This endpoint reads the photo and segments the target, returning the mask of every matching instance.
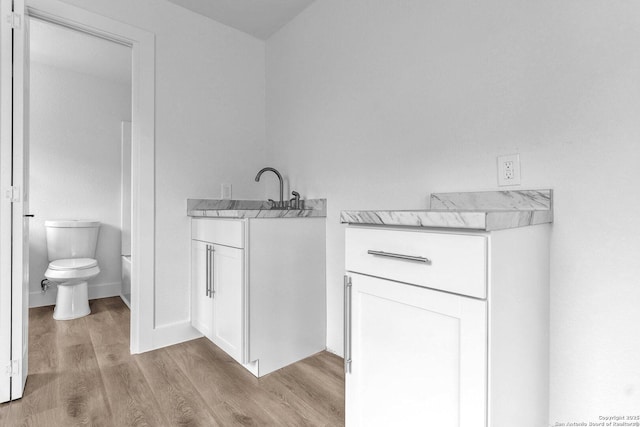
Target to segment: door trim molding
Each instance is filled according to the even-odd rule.
[[[27,0],[28,15],[124,44],[132,47],[132,237],[132,262],[131,332],[130,349],[133,354],[154,349],[155,309],[155,34],[98,14],[55,0]]]

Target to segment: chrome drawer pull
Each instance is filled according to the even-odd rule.
[[[210,286],[210,291],[209,293],[211,298],[214,298],[216,293],[215,288],[215,260],[214,255],[215,249],[213,245],[211,245],[209,254],[210,274],[210,280],[209,278]]]
[[[418,256],[414,256],[392,253],[385,252],[381,251],[369,250],[366,252],[371,255],[387,257],[400,259],[431,264],[431,260],[427,258]]]
[[[211,268],[210,263],[210,249],[211,251],[210,245],[207,244],[206,247],[206,276],[205,274],[206,280],[206,291],[205,293],[207,297],[210,297],[210,272]]]
[[[345,374],[351,373],[351,366],[352,362],[351,351],[351,311],[352,301],[351,303],[352,295],[351,296],[352,285],[351,278],[345,274],[344,279],[344,350],[344,368]]]

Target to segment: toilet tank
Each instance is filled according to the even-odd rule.
[[[96,221],[68,220],[47,220],[45,223],[48,257],[50,261],[62,259],[79,258],[95,258],[95,254],[100,223]]]

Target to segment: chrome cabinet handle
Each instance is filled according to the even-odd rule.
[[[431,260],[424,257],[407,255],[378,251],[372,250],[368,250],[367,253],[371,255],[378,256],[387,257],[405,260],[425,263],[427,264],[431,264]]]
[[[206,289],[205,294],[208,298],[210,295],[210,255],[209,257],[210,251],[210,245],[206,245]]]
[[[351,373],[351,365],[352,361],[351,354],[351,291],[352,285],[350,276],[345,275],[344,278],[344,366],[345,374]]]
[[[210,297],[214,299],[215,293],[215,271],[214,254],[215,250],[213,245],[211,245],[209,255],[210,261],[209,259],[210,269]]]

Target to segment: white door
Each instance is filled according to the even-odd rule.
[[[191,280],[192,295],[191,302],[191,325],[211,340],[213,333],[213,303],[211,290],[212,286],[211,268],[213,261],[213,257],[211,251],[213,244],[196,240],[192,240],[191,257],[191,269],[192,267]]]
[[[28,86],[26,65],[27,61],[27,36],[24,0],[0,0],[0,41],[1,45],[0,86],[1,109],[0,116],[1,135],[0,146],[0,184],[2,188],[0,207],[0,348],[1,363],[0,401],[14,400],[22,397],[27,371],[28,317],[28,219],[28,180],[28,161],[26,123],[27,98],[25,90]]]
[[[345,353],[352,361],[346,375],[346,423],[348,427],[363,426],[392,426],[486,427],[487,379],[487,331],[486,302],[474,299],[357,274],[351,274],[351,286],[346,286],[346,326],[350,328],[345,345]]]
[[[212,341],[237,361],[242,363],[243,347],[242,349],[243,337],[243,257],[244,251],[240,249],[218,245],[213,245],[213,268],[212,272],[213,278],[213,332]]]
[[[11,395],[12,400],[22,397],[27,377],[28,367],[28,332],[29,258],[29,187],[28,178],[29,174],[28,137],[28,80],[28,21],[25,17],[24,0],[14,1],[14,13],[19,14],[20,28],[14,28],[14,46],[13,113],[13,169],[12,174],[13,186],[17,189],[18,197],[13,204],[12,220],[13,224],[12,253],[12,357],[15,367],[12,380]]]
[[[0,199],[0,402],[10,401],[10,391],[11,385],[10,378],[2,372],[3,368],[9,365],[11,357],[11,203],[8,197],[11,184],[12,95],[12,28],[4,18],[12,13],[12,0],[0,0],[0,183],[2,191]]]

